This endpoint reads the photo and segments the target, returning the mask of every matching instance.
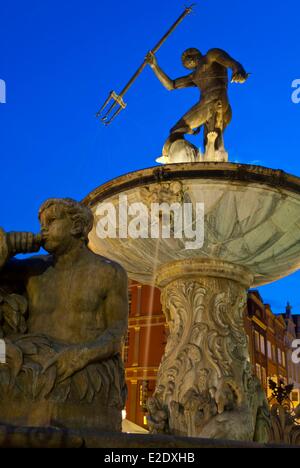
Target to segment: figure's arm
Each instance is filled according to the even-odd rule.
[[[127,331],[128,325],[128,284],[127,275],[121,266],[115,266],[114,276],[111,281],[111,287],[108,292],[105,303],[105,312],[106,330],[99,338],[99,339],[85,346],[88,361],[92,362],[106,359],[116,354],[121,352],[122,341]]]
[[[2,268],[6,263],[10,256],[8,244],[6,235],[2,228],[0,228],[0,271]]]
[[[4,284],[12,283],[12,284],[25,282],[26,273],[28,269],[29,260],[18,260],[12,257],[19,253],[31,253],[36,252],[40,249],[40,245],[37,240],[37,236],[31,233],[23,232],[18,232],[6,234],[0,227],[0,287]]]
[[[215,62],[220,64],[223,66],[232,70],[232,82],[237,82],[241,83],[245,82],[248,77],[248,75],[243,66],[229,55],[228,53],[220,49],[215,48],[210,50],[207,54],[207,61],[210,63]]]
[[[189,87],[196,86],[192,78],[192,74],[173,80],[161,69],[157,62],[155,55],[151,52],[149,52],[146,57],[146,61],[150,66],[159,80],[167,90],[171,91],[172,90],[185,88]]]

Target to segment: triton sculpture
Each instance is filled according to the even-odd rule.
[[[120,265],[94,253],[87,246],[88,235],[93,226],[93,217],[89,208],[70,199],[50,199],[43,204],[40,210],[41,235],[35,236],[30,233],[0,233],[0,337],[5,344],[5,363],[0,363],[0,423],[23,427],[33,426],[44,427],[54,426],[83,431],[88,430],[121,431],[121,412],[125,405],[126,389],[123,365],[120,354],[123,337],[127,330],[128,307],[127,288],[127,275]],[[16,253],[38,251],[42,245],[49,254],[20,260],[12,258]]]

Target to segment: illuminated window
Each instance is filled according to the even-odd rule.
[[[276,361],[276,350],[275,345],[272,345],[272,359],[275,363]]]
[[[129,351],[129,345],[130,335],[130,331],[128,331],[127,335],[126,335],[124,344],[123,349],[123,361],[125,364],[128,363]]]
[[[282,351],[282,363],[283,367],[286,367],[286,360],[285,353],[286,352]]]
[[[128,294],[128,299],[129,311],[129,315],[131,311],[132,297],[132,293],[131,289],[129,289]]]
[[[263,335],[260,335],[260,350],[264,355],[265,353],[265,339]]]
[[[265,385],[266,387],[267,381],[266,370],[263,366],[261,369],[261,381],[264,387]]]
[[[256,374],[259,379],[260,381],[261,379],[261,366],[258,364],[256,364]]]
[[[278,348],[277,350],[278,362],[281,366],[282,363],[282,353],[280,349]]]
[[[146,409],[147,402],[148,398],[149,390],[149,382],[145,380],[146,381],[142,381],[139,388],[139,394],[140,406],[144,409]]]
[[[272,359],[272,349],[271,342],[269,341],[267,341],[267,350],[268,358],[271,359]]]
[[[258,352],[260,349],[260,343],[259,334],[256,330],[254,333],[255,341],[255,348]]]
[[[125,364],[128,363],[128,358],[129,354],[128,351],[128,347],[124,347],[123,350],[123,360]]]

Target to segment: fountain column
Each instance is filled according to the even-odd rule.
[[[149,402],[150,422],[152,432],[165,432],[178,435],[239,440],[268,440],[268,410],[265,398],[258,379],[252,376],[249,356],[247,336],[245,332],[243,319],[248,289],[253,282],[253,275],[245,268],[218,259],[200,258],[194,258],[171,262],[161,267],[156,278],[156,285],[162,289],[161,297],[163,309],[170,331],[163,359],[160,366],[155,393]]]

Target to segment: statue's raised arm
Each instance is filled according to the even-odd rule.
[[[154,54],[150,51],[146,56],[146,60],[152,69],[159,80],[167,90],[171,91],[172,90],[179,89],[196,86],[193,80],[192,74],[187,75],[183,77],[172,80],[162,69],[158,64],[157,60]]]

